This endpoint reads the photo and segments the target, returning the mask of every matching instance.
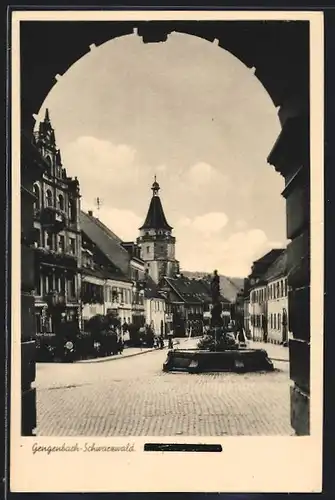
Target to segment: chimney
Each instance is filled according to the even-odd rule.
[[[93,211],[91,210],[89,210],[88,213],[89,216],[93,217]]]

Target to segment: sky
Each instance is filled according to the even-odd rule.
[[[48,107],[67,175],[79,177],[83,210],[90,210],[124,240],[135,240],[146,215],[152,193],[150,189],[155,174],[161,188],[160,194],[166,216],[176,238],[176,255],[183,270],[211,272],[215,269],[228,276],[245,277],[249,272],[253,261],[271,249],[286,246],[285,202],[281,195],[285,180],[265,161],[280,131],[277,112],[269,96],[252,71],[231,54],[214,44],[190,35],[172,33],[165,43],[146,44],[135,34],[112,40],[90,51],[57,80],[43,104],[37,119],[37,124]],[[98,214],[95,201],[98,196],[103,201]]]

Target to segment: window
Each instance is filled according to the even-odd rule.
[[[36,184],[34,184],[33,189],[33,193],[36,198],[34,202],[34,210],[36,210],[40,209],[41,205],[40,189],[38,185]]]
[[[70,236],[69,241],[69,253],[73,255],[75,254],[76,248],[75,242],[75,238],[71,238]]]
[[[280,297],[279,292],[279,282],[277,282],[276,285],[276,297],[279,298]]]
[[[71,199],[70,198],[68,206],[69,208],[69,218],[71,222],[75,222],[76,218],[76,209],[75,200]]]
[[[43,279],[43,291],[46,295],[47,294],[53,290],[53,276],[51,275],[44,275],[42,279]]]
[[[36,287],[35,292],[37,296],[41,296],[41,278],[38,274],[36,282]]]
[[[49,188],[46,192],[46,206],[48,207],[52,207],[53,205],[53,198],[52,193],[50,189]]]
[[[63,235],[59,235],[58,247],[58,251],[64,253],[65,251],[65,236]]]
[[[283,290],[284,292],[283,287],[283,280],[281,280],[280,285],[280,297],[283,297]]]
[[[61,292],[61,279],[60,277],[56,277],[55,282],[55,289],[57,292]]]
[[[52,249],[53,245],[53,238],[51,233],[45,232],[45,245],[46,249]]]
[[[270,319],[270,327],[272,330],[273,326],[273,315],[271,312]]]
[[[281,315],[282,314],[278,313],[278,327],[277,325],[278,330],[281,330]]]
[[[146,248],[147,253],[150,253],[150,248],[148,245]]]
[[[64,198],[62,194],[59,194],[58,199],[58,207],[60,210],[64,210]]]
[[[73,276],[73,277],[67,280],[67,287],[68,297],[71,298],[75,298],[76,289],[76,285],[75,276]]]
[[[285,277],[284,284],[284,296],[286,297],[288,292],[287,289],[287,280]]]
[[[41,233],[40,229],[37,229],[36,227],[35,232],[35,236],[34,247],[37,248],[41,246]]]
[[[273,326],[275,330],[277,328],[276,323],[276,319],[277,317],[275,313],[274,316],[274,326]]]

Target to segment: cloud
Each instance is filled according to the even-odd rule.
[[[246,229],[248,225],[246,221],[242,219],[238,219],[235,223],[235,225],[236,229],[241,230]]]
[[[177,257],[181,262],[181,268],[186,270],[211,272],[216,268],[221,273],[230,276],[238,276],[243,277],[248,275],[251,269],[252,262],[266,253],[272,248],[278,248],[286,245],[279,242],[270,241],[264,231],[260,229],[243,230],[235,232],[227,232],[228,217],[222,213],[209,213],[192,219],[187,217],[180,218],[176,225],[176,249]]]
[[[137,151],[129,145],[123,144],[115,144],[110,141],[98,139],[90,136],[81,136],[67,146],[63,152],[64,162],[69,170],[75,169],[80,173],[82,185],[84,180],[91,179],[93,180],[98,178],[100,182],[105,177],[120,185],[125,183],[139,174],[139,166],[137,162]]]
[[[182,180],[192,188],[198,190],[200,189],[214,186],[218,184],[222,186],[228,181],[227,177],[225,176],[214,167],[210,164],[205,162],[198,162],[193,165],[187,169],[185,173],[182,177]]]
[[[226,214],[222,212],[211,212],[200,216],[196,216],[189,224],[192,228],[207,236],[213,234],[218,233],[225,227],[228,222],[228,218]]]

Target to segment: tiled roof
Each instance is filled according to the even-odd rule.
[[[172,278],[165,278],[166,282],[171,286],[184,302],[193,304],[198,303],[212,303],[211,290],[211,284],[209,280],[203,279],[190,279],[184,276]],[[221,296],[222,302],[229,302],[225,298]]]
[[[269,267],[263,276],[263,280],[267,282],[286,275],[287,273],[287,251],[284,251]]]
[[[220,275],[220,288],[222,297],[227,301],[232,302],[235,300],[238,293],[243,285],[243,279],[233,278],[229,278],[223,275]],[[212,276],[202,272],[197,272],[183,271],[184,275],[189,278],[200,278],[206,282],[206,283],[210,284]]]
[[[164,299],[164,298],[159,292],[159,287],[149,275],[147,275],[145,279],[146,284],[145,289],[145,297],[149,299],[153,298],[157,298]]]
[[[284,249],[273,249],[255,261],[254,260],[253,264],[265,264],[269,261],[270,265],[284,252]]]
[[[182,301],[189,303],[200,303],[203,301],[194,294],[194,288],[192,285],[191,280],[185,277],[168,278],[166,277],[165,279],[172,289],[178,294]]]
[[[126,249],[122,247],[120,239],[102,223],[98,219],[93,216],[81,211],[80,217],[81,229],[95,245],[99,248],[112,264],[121,270],[124,275],[128,276],[130,267],[130,257]]]

